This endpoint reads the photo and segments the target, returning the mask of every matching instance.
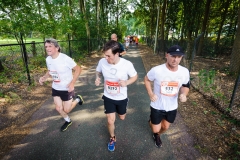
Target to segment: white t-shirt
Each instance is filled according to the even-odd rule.
[[[53,81],[52,86],[55,90],[67,91],[68,90],[67,86],[72,80],[73,79],[72,70],[76,65],[76,64],[73,59],[66,55],[67,54],[59,53],[58,57],[54,59],[50,56],[47,57],[46,60],[47,67],[51,76],[52,76]]]
[[[105,58],[102,58],[99,62],[97,67],[96,70],[98,72],[102,73],[102,74],[104,78],[104,96],[114,100],[122,100],[127,98],[127,87],[122,87],[118,85],[119,80],[128,80],[128,77],[133,77],[137,75],[137,73],[132,63],[129,61],[123,58],[120,58],[120,60],[117,64],[113,65],[114,64],[109,64]]]
[[[181,86],[188,83],[190,78],[188,69],[179,65],[178,70],[174,72],[169,70],[166,66],[166,64],[163,64],[152,68],[147,74],[147,76],[149,80],[154,82],[154,88],[153,92],[157,95],[158,99],[154,102],[151,101],[150,105],[154,108],[160,110],[170,111],[174,110],[178,108],[178,100],[177,102],[178,97],[178,93]]]

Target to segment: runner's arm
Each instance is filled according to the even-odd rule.
[[[126,54],[126,51],[125,50],[121,52],[120,55],[122,55],[122,56]]]
[[[101,78],[102,74],[101,72],[97,72],[96,70],[96,76],[95,85],[98,86],[99,86],[101,82]]]
[[[70,92],[74,90],[74,85],[78,78],[81,72],[81,67],[78,65],[76,65],[72,70],[74,71],[73,78],[69,85],[68,86],[69,90],[68,91]]]
[[[187,100],[186,96],[188,95],[189,91],[189,87],[182,86],[180,89],[180,94],[179,98],[181,102],[186,102]]]
[[[47,71],[44,76],[40,77],[39,81],[40,85],[43,85],[43,82],[48,81],[51,75],[50,76],[49,71]]]
[[[137,73],[135,76],[131,77],[127,80],[120,80],[119,83],[121,87],[126,87],[126,86],[131,84],[135,82],[137,79],[138,77]]]
[[[153,102],[157,100],[158,96],[157,98],[157,95],[154,94],[151,86],[151,81],[147,78],[149,77],[145,76],[144,79],[145,86],[151,101],[153,101]]]

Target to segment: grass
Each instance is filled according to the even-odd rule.
[[[17,40],[15,39],[4,39],[0,38],[0,45],[3,44],[17,44]],[[43,39],[39,38],[27,38],[26,41],[24,40],[25,43],[32,42],[32,41],[39,42],[43,42]]]

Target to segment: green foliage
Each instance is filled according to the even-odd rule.
[[[199,86],[200,84],[203,88],[205,92],[210,91],[211,87],[213,88],[215,78],[216,74],[216,71],[213,69],[208,71],[204,69],[203,69],[199,71],[198,76],[200,81],[199,82]]]
[[[204,69],[200,70],[198,75],[199,81],[199,88],[200,88],[205,92],[206,92],[214,97],[215,99],[220,100],[220,101],[226,103],[224,104],[229,104],[229,102],[227,98],[222,91],[218,89],[219,86],[217,85],[220,85],[216,79],[216,77],[217,71],[215,69],[205,70],[207,69]]]
[[[202,153],[207,153],[208,152],[207,148],[202,147],[199,145],[195,145],[194,147],[200,151]]]
[[[46,67],[46,62],[45,57],[41,55],[38,55],[32,58],[29,58],[29,65],[28,65],[31,70],[33,70],[39,68],[39,67],[42,68]]]
[[[0,97],[3,98],[4,98],[5,95],[4,94],[1,90],[0,93]]]
[[[6,84],[8,82],[8,78],[4,75],[6,75],[5,71],[1,72],[0,73],[0,84]]]

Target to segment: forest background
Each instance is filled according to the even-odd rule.
[[[120,42],[123,42],[124,37],[128,35],[134,35],[139,37],[141,42],[147,43],[153,50],[153,55],[158,55],[164,59],[164,53],[169,46],[175,44],[179,44],[185,49],[186,53],[183,63],[191,72],[191,78],[193,87],[202,93],[216,105],[226,116],[230,118],[237,127],[237,132],[233,134],[239,138],[239,99],[240,95],[239,91],[240,55],[240,16],[239,0],[204,0],[200,1],[190,0],[106,0],[50,0],[2,0],[0,3],[0,36],[1,37],[0,46],[0,94],[1,114],[4,114],[4,109],[8,105],[12,103],[14,98],[22,98],[18,94],[16,88],[20,86],[26,85],[28,90],[34,89],[38,75],[44,71],[46,54],[43,46],[43,42],[46,38],[53,37],[60,41],[65,53],[69,54],[79,63],[86,61],[86,57],[93,52],[99,50],[104,42],[109,39],[111,33],[116,33]],[[239,140],[230,144],[235,150],[235,155],[239,157]],[[13,45],[11,43],[14,38],[17,43]],[[9,119],[13,118],[9,114]]]

